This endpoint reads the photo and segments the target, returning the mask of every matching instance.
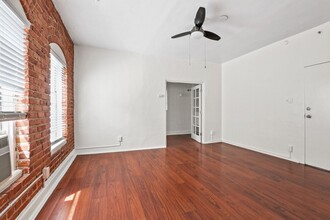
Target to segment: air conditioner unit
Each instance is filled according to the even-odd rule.
[[[0,175],[0,182],[1,182],[11,176],[11,160],[9,147],[8,140],[8,136],[6,135],[0,135]]]

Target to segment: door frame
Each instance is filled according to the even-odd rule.
[[[306,150],[307,152],[306,145],[306,117],[305,119],[306,111],[306,76],[308,72],[309,67],[305,66],[304,68],[303,75],[304,80],[303,97],[303,118],[304,116],[303,121],[304,126],[303,129],[304,129],[303,132],[304,132],[303,136],[304,140],[303,141],[304,145],[303,154],[303,164],[307,165],[306,164]]]
[[[206,95],[205,90],[206,86],[204,82],[200,81],[194,81],[176,80],[170,80],[166,79],[164,83],[165,84],[164,89],[165,87],[164,95],[165,93],[164,106],[164,114],[165,124],[164,122],[165,127],[164,129],[165,133],[164,135],[166,147],[167,147],[167,131],[166,133],[167,125],[167,83],[173,83],[192,84],[201,85],[202,94],[201,99],[202,97],[201,116],[201,121],[202,131],[201,129],[202,136],[202,140],[201,144],[204,143],[205,119],[205,101]]]
[[[202,97],[203,93],[202,90],[202,86],[201,84],[197,84],[191,88],[190,101],[191,99],[191,118],[191,138],[200,143],[202,143],[203,132],[202,131],[202,113],[201,113],[203,102]],[[194,112],[195,104],[194,106],[195,100],[193,99],[197,98],[194,96],[194,89],[195,91],[197,86],[199,91],[199,96],[198,98],[199,102],[198,121],[199,125],[198,126],[199,134],[197,135],[196,136],[194,128],[197,127],[193,125],[196,123],[195,118],[196,116]]]

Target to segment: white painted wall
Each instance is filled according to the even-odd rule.
[[[167,121],[166,125],[167,129],[167,135],[184,134],[191,134],[191,91],[187,91],[193,87],[193,84],[173,83],[167,83]]]
[[[197,83],[204,83],[204,120],[204,142],[210,142],[210,130],[215,130],[213,141],[219,141],[221,137],[221,65],[209,63],[206,69],[202,63],[194,63],[190,67],[188,62],[171,60],[129,53],[76,45],[75,50],[75,138],[76,148],[91,147],[117,144],[117,135],[122,135],[125,139],[119,150],[129,150],[141,148],[147,148],[162,147],[166,145],[166,119],[165,100],[166,80],[178,82]]]
[[[222,73],[222,97],[223,103],[222,114],[223,122],[222,126],[224,142],[231,143],[240,146],[253,149],[278,156],[289,157],[288,145],[292,144],[294,147],[294,151],[292,155],[292,160],[304,163],[304,66],[316,63],[330,60],[330,22],[320,26],[271,45],[223,64]],[[316,33],[321,30],[322,34]]]

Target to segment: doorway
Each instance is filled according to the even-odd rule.
[[[330,101],[329,97],[330,91],[330,63],[325,63],[325,64],[313,66],[306,69],[305,76],[305,164],[327,170],[330,170],[330,106]]]
[[[168,82],[166,84],[166,135],[190,135],[192,139],[202,144],[202,84],[192,83]]]

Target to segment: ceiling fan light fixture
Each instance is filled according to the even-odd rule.
[[[204,35],[205,34],[201,31],[193,31],[191,34],[191,38],[194,39],[201,39]]]

